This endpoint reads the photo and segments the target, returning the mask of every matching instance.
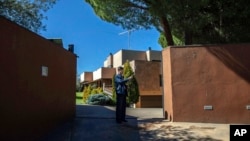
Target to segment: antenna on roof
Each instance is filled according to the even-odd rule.
[[[130,49],[130,36],[131,32],[135,30],[136,29],[132,29],[119,33],[119,35],[122,35],[128,33],[128,49]]]

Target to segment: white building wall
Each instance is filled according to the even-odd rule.
[[[84,82],[85,80],[85,72],[83,72],[80,76],[80,82]]]
[[[104,67],[108,67],[108,60],[105,60],[104,63],[103,67],[104,65]]]
[[[147,61],[150,61],[151,60],[150,56],[151,58],[150,52],[152,51],[149,50],[147,51],[146,52]]]
[[[127,50],[121,50],[119,51],[113,55],[113,67],[118,68],[116,67],[122,66],[128,59],[128,61],[137,60],[146,60],[147,58],[147,56],[145,52],[143,51]]]
[[[97,80],[101,78],[102,78],[102,68],[101,68],[97,69],[97,70],[93,72],[93,80]]]
[[[128,61],[137,60],[144,60],[144,62],[147,58],[146,59],[146,55],[145,51],[128,50],[123,50],[122,59],[122,64],[124,64],[128,59]]]
[[[157,51],[149,50],[147,52],[146,50],[147,60],[148,61],[157,60],[161,61],[159,60],[162,60],[162,55],[161,51]]]
[[[113,67],[116,68],[123,65],[122,62],[122,50],[119,51],[113,55]]]
[[[133,71],[134,73],[136,68],[135,64],[135,60],[131,60],[133,61],[130,61],[130,65]]]

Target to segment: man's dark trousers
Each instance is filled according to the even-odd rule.
[[[117,94],[116,97],[116,101],[117,99],[116,104],[116,120],[118,123],[124,121],[125,121],[126,111],[126,95],[124,94]]]

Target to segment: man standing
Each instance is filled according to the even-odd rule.
[[[123,67],[118,67],[118,73],[115,77],[116,96],[116,122],[118,123],[127,122],[127,120],[125,120],[126,112],[126,101],[127,91],[126,82],[130,80],[131,78],[132,80],[132,76],[128,77],[130,78],[124,79],[123,74]]]

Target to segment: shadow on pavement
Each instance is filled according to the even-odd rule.
[[[152,118],[142,119],[138,116],[147,117],[139,114],[141,110],[146,113],[146,109],[131,109],[132,111],[128,111],[129,115],[127,117],[128,122],[121,124],[117,124],[115,120],[115,112],[114,107],[101,106],[81,105],[76,105],[76,117],[72,120],[65,123],[61,125],[48,135],[40,141],[100,141],[166,141],[164,140],[171,141],[187,140],[198,141],[220,141],[209,136],[200,136],[195,133],[195,130],[203,130],[197,128],[194,126],[188,128],[184,128],[180,126],[172,124],[169,124],[161,118]],[[134,112],[137,116],[132,116]],[[152,111],[149,111],[153,117]],[[213,130],[212,128],[207,130]]]
[[[142,121],[139,123],[140,133],[140,139],[143,141],[188,141],[223,141],[219,139],[216,139],[208,135],[202,135],[196,132],[198,130],[206,130],[206,131],[210,130],[214,130],[214,128],[208,127],[201,127],[191,126],[187,128],[185,128],[181,126],[172,125],[166,124],[170,122],[163,121],[157,120],[159,121]],[[165,125],[164,122],[166,123]]]
[[[63,124],[59,126],[51,133],[42,139],[41,141],[101,141],[129,141],[131,140],[136,141],[140,141],[140,137],[138,127],[137,117],[127,116],[128,123],[117,124],[115,118],[115,112],[114,107],[97,106],[85,105],[76,105],[76,116],[73,120]]]

